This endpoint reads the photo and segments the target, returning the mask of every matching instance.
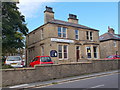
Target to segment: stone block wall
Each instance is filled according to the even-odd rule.
[[[36,82],[50,80],[55,79],[62,78],[66,77],[71,76],[81,75],[91,73],[102,72],[114,70],[118,70],[118,65],[120,61],[120,60],[93,60],[90,62],[81,62],[75,63],[61,64],[47,65],[37,66],[34,68],[24,68],[10,69],[2,70],[2,82],[3,86],[15,85],[19,84],[23,84]]]

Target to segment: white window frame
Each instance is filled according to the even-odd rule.
[[[80,30],[75,30],[75,38],[77,40],[79,40],[79,31]],[[76,31],[78,32],[76,35]],[[77,39],[76,37],[77,35],[78,37]]]
[[[93,40],[93,32],[91,31],[87,31],[86,32],[86,39],[88,40],[94,41]],[[92,36],[89,34],[92,33]],[[87,36],[87,32],[88,32],[88,34]],[[91,40],[91,38],[92,38],[92,39]],[[87,38],[88,37],[88,39]]]
[[[64,60],[62,59],[67,60],[68,60],[68,45],[63,45],[59,44],[58,47],[58,56],[59,60]],[[62,58],[59,58],[59,46],[62,46]],[[67,58],[64,58],[64,46],[67,46]]]
[[[57,28],[61,28],[61,32],[57,32],[60,33],[61,33],[61,37],[58,35],[58,37],[62,38],[67,38],[67,32],[67,28],[66,27],[60,27],[60,26]],[[66,29],[66,32],[63,32],[63,28],[66,28],[65,31]],[[63,37],[63,33],[64,35],[65,33],[66,37]]]

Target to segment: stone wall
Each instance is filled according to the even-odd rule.
[[[73,63],[63,64],[47,65],[37,66],[34,68],[19,68],[6,70],[2,70],[2,82],[3,86],[13,85],[29,83],[37,82],[42,81],[50,80],[55,79],[62,78],[70,76],[73,76],[85,74],[99,72],[103,72],[107,71],[116,70],[118,69],[118,61],[120,60],[93,60],[90,62]]]

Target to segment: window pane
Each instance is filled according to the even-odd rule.
[[[97,47],[93,47],[93,50],[96,54],[97,50]]]
[[[79,35],[78,37],[78,30],[75,30],[75,39],[78,39]]]
[[[90,36],[92,36],[92,32],[90,32]]]
[[[63,37],[66,37],[66,35],[67,34],[63,33]]]
[[[58,37],[61,37],[61,27],[58,27]]]
[[[74,39],[78,39],[78,35],[74,36],[77,38]]]
[[[61,33],[61,27],[58,27],[58,33]]]
[[[62,45],[59,45],[58,50],[58,52],[62,52]]]
[[[63,33],[66,33],[66,28],[63,27]]]
[[[94,58],[97,58],[97,53],[94,53]]]
[[[67,53],[64,53],[64,58],[67,58]]]
[[[64,45],[64,52],[67,52],[67,47],[68,46]]]
[[[58,37],[61,37],[61,33],[58,33]]]
[[[88,53],[88,58],[91,58],[91,53]]]
[[[62,53],[59,53],[59,58],[62,58]]]
[[[78,30],[75,30],[75,34],[79,35],[78,34]]]
[[[87,52],[90,53],[91,51],[90,47],[87,47]]]
[[[86,33],[87,37],[89,35],[87,30]]]

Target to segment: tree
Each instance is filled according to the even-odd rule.
[[[2,52],[5,56],[6,53],[15,53],[18,48],[23,48],[24,44],[24,36],[27,35],[28,31],[28,27],[27,29],[25,22],[25,17],[22,15],[21,14],[18,10],[19,8],[17,7],[15,2],[3,2],[2,5]]]

